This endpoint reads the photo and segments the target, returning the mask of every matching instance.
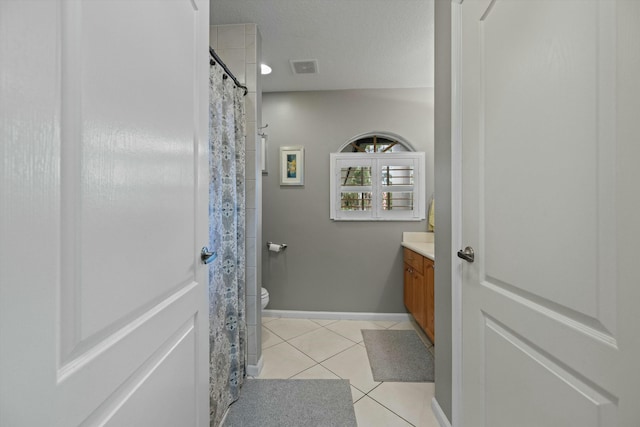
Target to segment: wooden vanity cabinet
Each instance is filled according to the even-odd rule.
[[[432,260],[404,247],[404,303],[407,308],[432,342],[434,342],[434,264]]]

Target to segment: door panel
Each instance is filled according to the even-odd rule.
[[[610,65],[610,54],[598,54],[599,38],[613,37],[615,26],[608,11],[599,11],[597,2],[560,2],[551,9],[546,2],[520,2],[498,1],[485,15],[478,30],[482,45],[481,50],[484,115],[481,124],[484,129],[484,161],[479,164],[485,205],[484,230],[484,264],[486,278],[496,285],[533,298],[541,305],[557,304],[552,308],[570,318],[588,315],[603,330],[611,332],[615,327],[613,316],[605,317],[615,311],[615,298],[599,299],[599,295],[609,293],[610,277],[598,277],[598,271],[611,271],[608,256],[598,257],[613,250],[607,241],[599,242],[600,235],[609,233],[613,219],[606,194],[614,192],[613,172],[609,163],[614,148],[609,133],[602,134],[614,112],[614,105],[600,99],[600,92],[609,93],[613,90],[615,68]],[[510,246],[513,241],[528,242],[515,250]],[[544,28],[544,34],[537,34],[537,28]],[[505,175],[513,178],[505,182]]]
[[[164,2],[45,1],[0,3],[4,39],[20,40],[19,44],[2,46],[3,74],[9,83],[0,87],[14,129],[3,134],[4,184],[2,205],[2,328],[0,425],[128,425],[143,426],[208,425],[208,269],[199,260],[200,249],[208,243],[208,33],[209,7],[206,1],[177,0]],[[10,296],[12,304],[7,307],[4,296]],[[22,263],[29,256],[33,265]]]
[[[620,319],[638,318],[636,314],[619,307],[619,292],[630,285],[618,283],[618,232],[616,225],[617,194],[620,183],[616,170],[618,57],[617,3],[613,1],[553,1],[465,0],[461,7],[461,57],[463,200],[463,246],[472,246],[476,253],[474,264],[462,262],[463,288],[463,318],[462,413],[464,426],[615,426],[634,412],[629,402],[638,400],[638,392],[627,393],[620,372],[632,371],[624,352],[640,352],[637,340],[620,335]]]
[[[74,100],[63,113],[62,132],[65,151],[62,160],[62,216],[74,220],[63,232],[63,274],[70,280],[63,280],[63,315],[72,317],[62,330],[63,336],[78,328],[80,341],[114,328],[126,318],[130,321],[150,309],[149,303],[157,303],[193,282],[193,261],[194,233],[192,225],[195,206],[193,187],[194,167],[193,122],[194,110],[193,77],[196,64],[194,48],[195,35],[193,6],[187,0],[170,2],[162,8],[134,2],[125,13],[107,2],[68,3],[63,9],[63,25],[71,27],[63,33],[63,99]],[[147,22],[149,12],[160,22],[173,22],[176,28],[169,33],[159,22],[140,31],[140,22]],[[180,66],[162,65],[163,58],[173,58]],[[118,21],[118,30],[109,29]],[[169,83],[159,88],[160,81]],[[136,283],[134,293],[130,283]]]
[[[573,372],[555,362],[548,354],[543,354],[528,344],[526,340],[510,331],[491,318],[487,317],[484,325],[485,347],[483,356],[486,360],[486,388],[493,391],[487,397],[486,425],[500,427],[523,425],[523,420],[536,420],[537,426],[614,426],[616,421],[615,412],[615,399],[607,393],[602,393],[600,388],[583,380]],[[523,384],[526,384],[526,399],[523,399]],[[510,379],[507,383],[504,378]]]
[[[168,426],[189,425],[198,425],[197,415],[195,402],[197,401],[195,376],[198,371],[184,372],[185,368],[192,365],[195,358],[197,349],[196,342],[197,338],[193,322],[191,318],[181,329],[157,350],[145,368],[134,373],[135,380],[124,384],[132,394],[128,396],[122,407],[118,409],[107,425],[112,426],[136,425],[143,426],[152,426],[163,425]],[[147,380],[143,380],[142,376],[149,376]],[[88,421],[87,426],[93,424]]]
[[[194,411],[197,386],[193,373],[185,372],[185,367],[192,366],[197,353],[196,338],[197,334],[192,317],[163,343],[158,346],[148,359],[138,364],[129,377],[119,381],[119,391],[98,403],[94,412],[79,425],[84,426],[100,425],[107,419],[107,425],[138,425],[143,426],[166,425],[197,425]]]

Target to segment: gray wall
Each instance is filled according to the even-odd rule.
[[[335,222],[329,219],[329,153],[334,152],[346,141],[364,132],[383,131],[398,134],[411,143],[416,150],[426,152],[427,198],[433,193],[433,89],[388,89],[305,92],[264,93],[262,103],[263,124],[267,124],[268,144],[268,175],[263,177],[263,260],[262,283],[270,292],[270,309],[293,310],[367,312],[390,313],[406,312],[403,302],[403,282],[401,241],[403,231],[426,231],[426,221],[410,222]],[[305,146],[305,187],[280,187],[278,172],[278,154],[279,146],[300,145]],[[266,241],[289,244],[287,251],[278,254],[266,251]]]
[[[436,260],[435,277],[435,334],[438,342],[435,348],[435,397],[447,417],[451,420],[452,384],[452,335],[451,285],[451,119],[451,0],[435,0],[435,131],[435,187],[437,196],[435,206],[435,238],[437,243],[435,247]]]

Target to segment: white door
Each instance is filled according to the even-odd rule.
[[[0,1],[0,108],[1,112],[0,293],[0,426],[208,426],[208,336],[207,269],[200,261],[200,250],[208,241],[207,211],[208,31],[209,9],[208,0],[126,1]]]
[[[639,237],[640,179],[640,98],[638,78],[640,74],[640,1],[606,0],[464,0],[461,7],[462,191],[462,242],[475,250],[475,262],[459,260],[462,265],[462,426],[467,427],[568,427],[640,427],[640,315],[640,279],[636,249]]]

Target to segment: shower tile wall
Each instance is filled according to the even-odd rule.
[[[261,151],[259,147],[258,129],[261,125],[261,100],[262,96],[259,78],[259,68],[261,53],[261,36],[255,24],[238,24],[234,25],[220,25],[210,26],[210,44],[240,82],[247,86],[249,92],[246,97],[246,188],[246,246],[247,250],[246,279],[248,342],[248,370],[256,370],[261,356],[261,307],[260,284],[256,279],[262,277],[261,253],[262,231],[262,196]]]

